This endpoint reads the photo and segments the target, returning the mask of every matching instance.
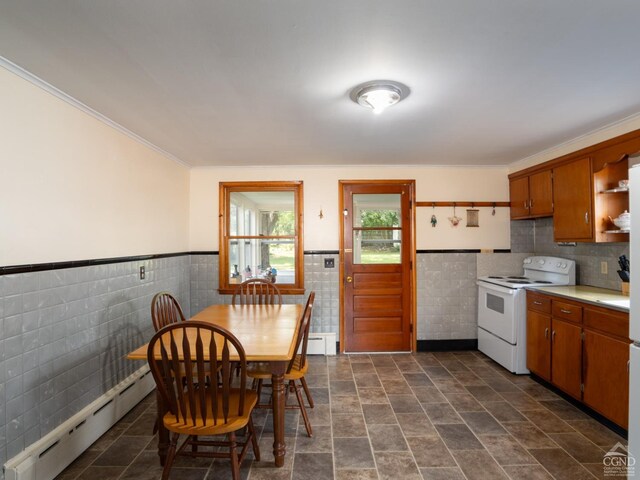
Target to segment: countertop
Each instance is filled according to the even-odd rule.
[[[602,307],[610,308],[618,311],[629,312],[629,297],[622,295],[619,291],[589,286],[577,285],[575,286],[559,286],[545,287],[541,286],[533,287],[527,287],[527,290],[537,291],[588,303]]]

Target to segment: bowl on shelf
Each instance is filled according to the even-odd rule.
[[[627,179],[623,179],[618,182],[618,187],[621,188],[625,189],[628,188],[629,184],[629,180]]]

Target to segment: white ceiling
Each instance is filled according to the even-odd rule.
[[[638,59],[640,2],[629,0],[325,0],[316,2],[300,0],[194,0],[186,2],[171,0],[9,0],[0,2],[0,54],[190,165],[265,165],[378,164],[501,165],[511,163],[640,111],[640,63]],[[393,79],[410,87],[410,96],[378,117],[349,99],[350,88],[372,79]]]

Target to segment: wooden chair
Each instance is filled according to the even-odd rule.
[[[160,292],[153,297],[151,304],[151,313],[153,325],[156,332],[166,326],[171,324],[185,321],[185,317],[181,308],[177,300],[168,292]]]
[[[263,279],[249,279],[237,286],[232,298],[232,304],[236,306],[236,297],[239,305],[248,305],[253,304],[264,305],[268,304],[273,305],[282,305],[282,297],[278,287],[274,284]]]
[[[165,428],[170,431],[170,442],[162,476],[162,480],[167,480],[176,455],[197,456],[216,458],[230,458],[233,480],[240,479],[240,466],[251,443],[256,460],[261,459],[251,413],[258,400],[257,392],[247,389],[246,360],[244,349],[236,337],[224,328],[204,322],[190,321],[171,324],[163,328],[154,335],[149,344],[147,356],[152,374],[167,411],[161,420]],[[215,365],[221,377],[221,382],[205,382],[210,363]],[[238,379],[232,378],[233,368],[230,358],[236,352],[241,373]],[[247,428],[247,435],[244,442],[238,442],[235,432]],[[197,437],[227,435],[227,440],[202,440]],[[187,435],[186,439],[178,449],[177,443],[180,435]],[[220,447],[228,447],[228,452],[220,451]],[[213,447],[203,451],[197,447]],[[184,451],[188,445],[192,446],[192,450]],[[236,447],[242,447],[239,454]],[[187,372],[186,376],[182,376],[183,371]],[[179,350],[183,353],[179,359]],[[158,355],[162,360],[155,360]]]
[[[300,321],[300,325],[296,342],[295,351],[298,352],[291,360],[288,365],[284,378],[287,383],[287,392],[295,393],[297,400],[297,405],[286,405],[286,409],[299,409],[303,417],[308,436],[312,437],[312,429],[300,390],[303,389],[308,400],[310,409],[314,407],[313,400],[304,376],[308,372],[307,355],[307,347],[312,315],[312,310],[315,297],[315,292],[311,292]],[[263,389],[261,388],[272,385],[264,384],[264,380],[271,380],[271,374],[266,364],[262,363],[251,363],[248,368],[248,376],[254,379],[254,385],[259,399]],[[257,408],[272,408],[272,404],[258,404]],[[296,381],[300,382],[299,386]]]

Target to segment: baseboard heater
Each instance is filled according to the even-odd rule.
[[[307,353],[311,355],[336,355],[336,333],[309,333]]]
[[[52,480],[156,387],[148,366],[144,366],[90,404],[44,437],[28,447],[22,452],[11,459],[4,465],[5,480]]]

